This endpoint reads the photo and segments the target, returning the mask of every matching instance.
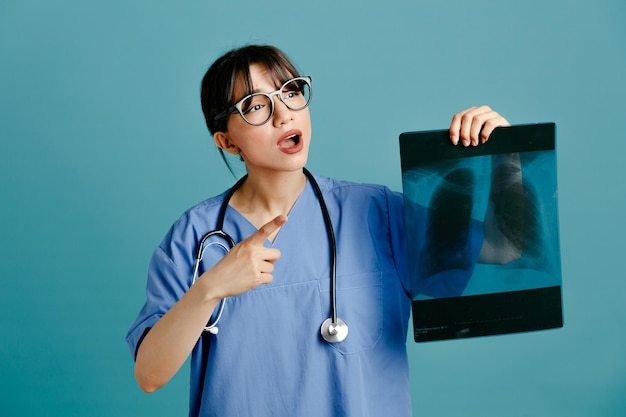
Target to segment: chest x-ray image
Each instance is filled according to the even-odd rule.
[[[520,332],[562,327],[561,277],[558,218],[555,139],[555,124],[548,123],[497,128],[488,142],[475,148],[452,146],[447,131],[413,132],[400,134],[400,142],[414,329],[414,337],[416,342]]]

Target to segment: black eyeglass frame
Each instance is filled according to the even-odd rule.
[[[282,84],[280,88],[272,92],[268,93],[258,92],[247,95],[227,109],[214,117],[214,122],[225,117],[236,111],[237,111],[245,122],[254,126],[259,126],[268,122],[273,116],[275,107],[273,97],[278,95],[280,100],[289,109],[293,111],[299,111],[309,106],[312,96],[312,88],[311,84],[312,80],[310,76],[299,76],[288,80]],[[263,95],[267,97],[270,103],[270,113],[267,119],[260,123],[251,123],[244,115],[242,108],[243,103],[247,100],[256,95]],[[309,96],[304,106],[297,108],[292,108],[284,101],[281,93],[284,87],[290,83],[295,81],[303,81],[308,85],[309,91]]]

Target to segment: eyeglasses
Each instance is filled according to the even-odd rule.
[[[297,111],[302,110],[307,107],[311,99],[311,77],[305,76],[293,78],[287,81],[278,89],[270,93],[255,93],[248,95],[223,112],[213,117],[216,121],[227,116],[236,110],[240,114],[244,121],[253,126],[259,126],[265,124],[272,118],[274,111],[274,102],[273,97],[278,95],[282,103],[289,109],[293,111]]]

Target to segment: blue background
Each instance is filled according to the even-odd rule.
[[[337,1],[299,2],[153,1],[3,0],[0,11],[0,416],[170,416],[187,414],[188,371],[184,368],[166,387],[151,396],[142,393],[133,380],[131,355],[122,339],[141,305],[149,256],[171,224],[187,207],[228,187],[234,181],[220,159],[203,124],[198,97],[200,79],[209,64],[225,50],[251,42],[274,43],[286,51],[304,74],[312,75],[316,94],[311,107],[314,132],[309,168],[315,173],[363,182],[376,182],[401,190],[398,135],[402,131],[446,128],[453,113],[474,104],[488,103],[514,123],[557,122],[559,193],[565,327],[559,330],[416,345],[409,341],[415,416],[626,416],[626,282],[623,265],[626,202],[623,177],[626,52],[626,6],[619,0],[438,1]]]

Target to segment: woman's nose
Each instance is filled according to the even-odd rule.
[[[273,119],[274,119],[273,123],[278,126],[279,126],[293,119],[293,115],[292,111],[282,101],[278,95],[273,98],[274,100],[274,114]]]

